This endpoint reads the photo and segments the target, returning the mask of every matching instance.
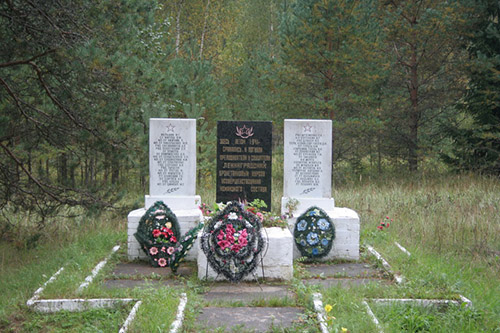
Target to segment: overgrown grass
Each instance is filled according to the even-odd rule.
[[[337,328],[345,327],[352,332],[376,331],[361,302],[366,298],[402,297],[425,298],[457,298],[461,294],[473,300],[474,310],[453,309],[443,314],[419,308],[392,306],[388,307],[374,306],[376,314],[388,331],[399,331],[410,325],[406,317],[431,321],[430,331],[443,327],[457,332],[498,330],[500,319],[500,190],[499,179],[470,175],[445,175],[383,178],[378,180],[346,179],[332,190],[337,206],[353,208],[361,217],[361,242],[372,244],[407,281],[401,286],[372,283],[366,286],[348,289],[332,288],[322,289],[324,303],[332,305],[330,324]],[[113,264],[125,256],[126,214],[117,217],[106,215],[93,219],[83,217],[65,221],[56,221],[43,231],[43,236],[34,249],[13,240],[0,242],[0,321],[0,330],[56,331],[66,329],[70,331],[115,331],[118,324],[123,322],[130,307],[73,314],[42,315],[30,312],[25,305],[35,290],[64,264],[65,268],[54,284],[48,286],[42,297],[131,297],[144,300],[131,331],[167,331],[175,316],[180,292],[187,292],[189,298],[186,315],[187,331],[195,331],[196,316],[205,304],[201,296],[204,286],[195,278],[184,282],[184,286],[172,288],[160,287],[144,290],[109,290],[101,286]],[[313,327],[315,323],[308,301],[312,293],[320,288],[303,286],[300,281],[306,272],[297,270],[293,284],[298,299],[272,302],[275,305],[292,305],[304,307],[307,313],[298,327]],[[114,245],[122,241],[122,250],[110,260],[110,264],[83,293],[77,294],[76,289],[97,263],[108,255]],[[273,211],[278,214],[282,191],[282,166],[275,160],[273,167]],[[215,203],[215,190],[213,186],[198,184],[203,202]],[[376,228],[387,215],[393,220],[389,229],[380,231]],[[397,240],[413,254],[410,258],[393,244]],[[23,219],[23,228],[30,228],[29,219]],[[103,322],[101,326],[96,326],[94,318]]]
[[[0,330],[9,330],[18,326],[19,318],[23,318],[27,325],[32,321],[36,328],[44,322],[49,323],[36,316],[32,316],[25,306],[26,301],[31,298],[35,290],[50,278],[62,265],[66,268],[57,279],[57,291],[50,283],[40,298],[55,296],[60,298],[71,296],[79,285],[90,272],[97,262],[110,253],[112,247],[119,242],[125,240],[125,220],[105,219],[98,221],[88,221],[77,227],[71,228],[70,222],[60,227],[70,230],[68,236],[61,232],[62,237],[59,241],[41,242],[36,248],[26,249],[20,249],[8,242],[0,242],[0,281],[0,295]]]

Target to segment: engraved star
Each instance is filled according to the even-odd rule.
[[[306,125],[302,128],[304,128],[304,132],[311,132],[312,128],[312,126],[310,125]]]
[[[175,126],[171,124],[168,124],[166,127],[167,132],[174,132],[174,130]]]

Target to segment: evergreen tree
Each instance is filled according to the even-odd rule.
[[[417,170],[419,161],[424,153],[428,154],[436,145],[437,139],[441,139],[437,122],[448,122],[457,114],[451,107],[462,95],[465,81],[461,68],[465,58],[461,48],[466,30],[468,9],[459,1],[410,0],[411,1],[390,0],[380,2],[379,16],[386,35],[386,53],[392,56],[393,70],[388,86],[389,98],[395,102],[389,106],[390,128],[392,145],[395,152],[405,150],[400,156],[406,158],[410,171]]]
[[[470,45],[468,49],[471,60],[469,71],[470,80],[466,96],[460,107],[463,113],[460,123],[456,123],[454,127],[448,125],[446,128],[454,140],[454,148],[452,153],[444,156],[445,160],[459,169],[473,170],[500,175],[500,43],[500,3],[495,0],[484,0],[476,3],[477,15],[473,33],[470,39]]]

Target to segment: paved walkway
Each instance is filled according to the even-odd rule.
[[[196,331],[209,332],[216,330],[220,332],[222,327],[227,331],[250,332],[267,332],[274,328],[289,328],[304,320],[305,314],[304,309],[299,307],[256,307],[251,304],[268,304],[274,302],[288,304],[296,304],[296,296],[288,283],[268,283],[242,282],[238,283],[220,282],[213,282],[202,296],[208,305],[202,309],[196,320],[195,327]],[[311,277],[302,281],[306,284],[317,285],[325,287],[355,288],[369,283],[391,283],[384,278],[382,272],[365,263],[341,263],[337,264],[313,264],[304,266]],[[139,288],[153,285],[158,286],[176,286],[182,283],[178,276],[189,277],[196,273],[196,267],[190,263],[181,265],[177,275],[173,275],[169,269],[153,268],[147,263],[120,263],[115,268],[112,274],[113,278],[104,282],[107,288]],[[143,280],[145,276],[153,279]],[[231,308],[226,305],[237,305]]]

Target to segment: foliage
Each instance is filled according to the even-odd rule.
[[[459,170],[471,170],[500,175],[500,80],[498,74],[500,70],[500,5],[495,1],[486,0],[477,2],[474,31],[470,37],[470,44],[468,50],[471,59],[468,71],[470,79],[469,86],[464,100],[460,102],[459,106],[464,113],[460,122],[449,124],[445,127],[454,141],[452,152],[443,156],[445,160]]]
[[[393,154],[397,154],[406,159],[410,171],[417,170],[419,160],[438,143],[444,139],[440,128],[434,125],[438,122],[449,122],[455,118],[456,112],[451,106],[461,97],[465,88],[465,79],[463,73],[463,65],[466,60],[462,47],[468,27],[468,7],[461,1],[448,2],[425,0],[413,0],[411,1],[384,1],[380,3],[378,16],[386,37],[384,51],[391,56],[391,75],[387,83],[387,99],[384,103],[388,109],[386,114],[388,137]]]

